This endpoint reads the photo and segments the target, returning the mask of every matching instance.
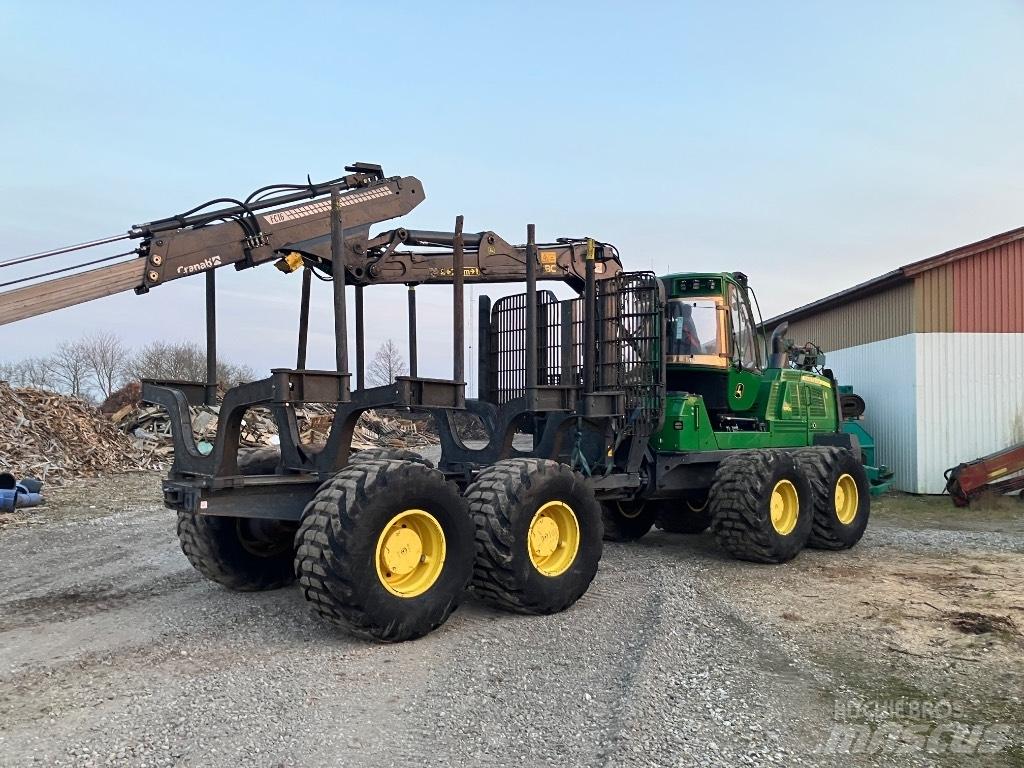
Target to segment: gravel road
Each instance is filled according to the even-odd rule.
[[[572,610],[550,617],[522,617],[495,612],[469,599],[438,633],[401,645],[377,645],[353,639],[315,618],[295,589],[236,595],[200,579],[177,548],[172,513],[160,507],[155,476],[139,475],[92,481],[77,491],[55,494],[56,503],[31,521],[0,528],[0,765],[260,766],[577,765],[890,765],[892,756],[817,754],[835,722],[834,702],[854,693],[849,674],[823,661],[806,626],[778,618],[783,608],[769,600],[763,609],[748,598],[774,580],[840,560],[843,555],[807,551],[792,566],[763,567],[726,560],[707,536],[684,537],[655,532],[634,545],[608,545],[594,586]],[[881,523],[870,530],[859,557],[891,558],[891,548],[921,544],[905,526]],[[1008,532],[974,532],[1008,545],[993,551],[1020,553],[1023,535],[1011,525]],[[899,765],[933,764],[927,755],[900,755]],[[850,626],[829,628],[830,638],[850,637]]]

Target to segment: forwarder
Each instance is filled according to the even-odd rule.
[[[393,229],[371,235],[370,226],[406,214],[425,198],[416,177],[386,177],[379,166],[356,163],[331,182],[265,186],[242,200],[219,198],[179,215],[136,226],[125,234],[4,262],[2,269],[133,238],[140,244],[132,250],[2,284],[28,284],[0,294],[0,325],[130,289],[142,295],[182,276],[205,275],[208,373],[206,382],[143,381],[143,398],[170,412],[176,453],[163,492],[166,505],[177,512],[180,546],[197,571],[232,590],[264,590],[295,582],[322,616],[363,636],[391,642],[418,637],[444,623],[470,585],[483,600],[518,613],[551,613],[569,607],[586,591],[597,570],[603,539],[635,539],[657,523],[668,530],[695,531],[710,527],[725,550],[742,559],[781,564],[807,545],[840,550],[856,544],[867,525],[870,500],[855,438],[839,430],[839,392],[829,371],[790,366],[780,327],[767,343],[756,331],[752,294],[742,273],[656,275],[623,270],[615,247],[583,237],[538,244],[531,224],[525,245],[511,245],[493,232],[464,233],[460,216],[453,231]],[[296,365],[226,391],[212,453],[200,453],[191,432],[189,405],[216,403],[216,270],[229,265],[242,270],[268,263],[302,275]],[[410,374],[384,387],[365,387],[363,291],[376,283],[408,285]],[[436,468],[412,451],[350,451],[352,432],[362,411],[382,406],[427,411],[436,421],[443,452]],[[453,372],[450,380],[417,376],[415,286],[434,283],[453,285]],[[479,304],[479,398],[464,395],[464,283],[526,281],[525,293]],[[336,367],[330,372],[305,368],[313,276],[332,282]],[[239,452],[239,429],[246,409],[269,408],[277,422],[282,445],[269,455]],[[326,445],[301,444],[295,410],[310,402],[332,403],[336,413]],[[350,386],[346,287],[354,285],[356,386]],[[456,425],[477,417],[489,436],[483,445],[468,446]],[[538,280],[563,282],[576,295],[561,301]]]

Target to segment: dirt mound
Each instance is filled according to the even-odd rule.
[[[110,394],[99,407],[100,411],[105,414],[112,414],[121,410],[126,406],[136,406],[140,403],[141,397],[141,384],[135,380],[126,384],[121,388]]]
[[[154,467],[134,446],[133,442],[96,408],[79,399],[32,388],[11,388],[6,382],[0,382],[0,432],[3,436],[0,446],[0,469],[13,473],[17,477],[34,476],[54,485],[75,477],[95,475],[101,473],[149,469]]]
[[[1001,632],[1016,633],[1016,626],[1010,617],[976,612],[956,612],[950,618],[950,622],[953,627],[966,634],[986,634],[994,632]]]

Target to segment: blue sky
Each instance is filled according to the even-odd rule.
[[[440,230],[462,212],[469,230],[491,229],[516,242],[533,221],[541,238],[589,234],[618,245],[628,268],[666,270],[741,270],[749,274],[767,316],[926,256],[1024,224],[1024,141],[1024,3],[995,1],[970,3],[265,3],[189,4],[0,2],[0,259],[125,230],[134,223],[169,215],[217,195],[239,196],[268,183],[332,177],[351,161],[380,162],[389,174],[417,175],[428,198],[403,224]],[[61,339],[96,330],[116,330],[132,345],[158,338],[202,338],[202,280],[183,280],[142,297],[123,295],[0,328],[1,358],[44,353]],[[266,267],[223,277],[221,350],[259,370],[292,363],[299,282]],[[446,375],[449,368],[448,288],[421,289],[421,373]],[[404,289],[374,289],[368,315],[370,350],[389,335],[404,345]],[[331,365],[329,292],[317,284],[310,365]]]

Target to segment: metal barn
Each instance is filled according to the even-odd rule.
[[[764,321],[769,332],[784,320],[791,324],[786,335],[798,344],[813,341],[826,352],[826,362],[842,384],[851,384],[868,403],[863,425],[875,436],[880,461],[895,470],[895,487],[913,493],[942,493],[944,469],[1024,440],[1024,227],[903,266],[866,282]]]

